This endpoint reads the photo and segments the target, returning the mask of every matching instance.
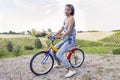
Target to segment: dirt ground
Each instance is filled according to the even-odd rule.
[[[77,72],[77,74],[70,78],[66,78],[64,77],[67,72],[68,71],[64,68],[58,68],[60,69],[56,68],[52,69],[52,71],[45,75],[40,76],[36,76],[31,72],[29,68],[29,64],[30,60],[33,55],[22,56],[13,58],[10,58],[0,59],[0,80],[120,80],[120,55],[115,55],[109,54],[103,55],[105,54],[100,55],[96,54],[97,55],[90,54],[86,54],[86,58],[84,64],[80,67],[75,69]]]

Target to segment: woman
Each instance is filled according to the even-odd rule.
[[[73,17],[75,12],[73,11],[75,11],[73,5],[69,4],[65,5],[65,12],[66,18],[65,18],[63,26],[59,29],[57,33],[53,35],[57,38],[61,38],[62,39],[59,43],[54,46],[57,48],[58,48],[58,52],[56,53],[53,52],[53,55],[57,63],[58,64],[54,65],[54,67],[58,67],[62,64],[61,63],[67,68],[68,72],[65,76],[66,77],[70,77],[74,75],[75,73],[76,75],[76,72],[72,67],[68,60],[65,58],[64,57],[64,53],[68,51],[69,48],[73,47],[76,43],[76,36],[75,38],[76,34],[75,27],[75,22],[74,17]],[[60,37],[59,35],[63,30],[64,32]]]

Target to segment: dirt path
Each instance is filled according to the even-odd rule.
[[[67,72],[68,71],[63,68],[56,69],[52,69],[52,71],[46,75],[40,76],[36,76],[33,74],[31,72],[29,68],[29,63],[32,56],[33,55],[26,56],[22,56],[14,58],[0,59],[0,80],[120,80],[120,54],[119,56],[110,54],[108,55],[96,55],[88,54],[90,55],[86,55],[86,58],[84,63],[81,68],[76,68],[77,74],[71,78],[65,78],[64,76]]]

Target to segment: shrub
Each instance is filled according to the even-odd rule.
[[[119,54],[120,56],[120,48],[118,48],[111,51],[113,52],[111,53],[115,54]]]
[[[9,52],[12,52],[13,50],[13,45],[10,40],[9,42],[8,40],[6,47]]]
[[[33,47],[31,46],[25,46],[24,49],[27,50],[33,50]]]
[[[40,49],[38,48],[42,48],[42,45],[40,39],[36,38],[34,44],[35,44],[35,48]]]
[[[21,49],[21,47],[19,45],[15,47],[13,51],[15,56],[20,56],[21,54],[20,55]]]
[[[41,32],[43,33],[40,33],[34,36],[39,37],[45,37],[47,35],[46,32]]]

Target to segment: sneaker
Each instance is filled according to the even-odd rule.
[[[76,74],[76,71],[74,69],[73,71],[69,71],[68,74],[65,75],[66,79],[67,78],[71,77]]]

